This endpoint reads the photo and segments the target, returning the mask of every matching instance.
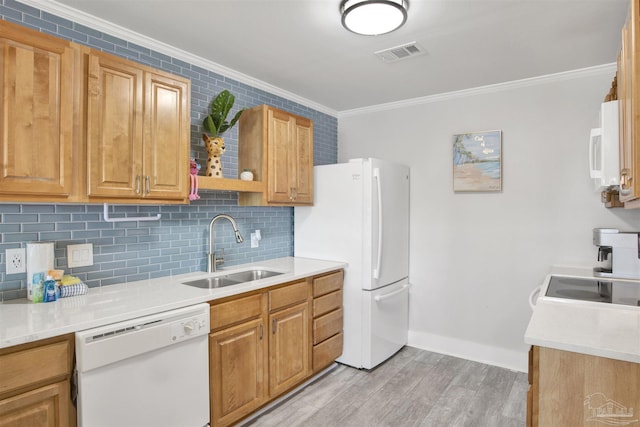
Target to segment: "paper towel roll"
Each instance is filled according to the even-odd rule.
[[[53,241],[48,243],[27,243],[26,249],[27,285],[27,297],[29,300],[33,300],[32,285],[33,275],[37,273],[44,273],[46,279],[47,271],[54,268],[54,245]]]

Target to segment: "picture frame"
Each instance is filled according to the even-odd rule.
[[[453,134],[453,192],[502,192],[502,130],[496,130],[486,131],[457,134]]]

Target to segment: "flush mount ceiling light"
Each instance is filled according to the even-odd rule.
[[[407,10],[408,4],[406,0],[343,0],[341,4],[342,22],[343,26],[352,32],[363,35],[378,35],[388,33],[395,30],[404,24],[407,18]]]

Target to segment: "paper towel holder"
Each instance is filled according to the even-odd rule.
[[[105,222],[114,222],[137,221],[157,221],[161,219],[161,214],[157,214],[156,216],[142,217],[123,217],[113,218],[109,217],[108,204],[104,202],[103,209],[103,217]]]

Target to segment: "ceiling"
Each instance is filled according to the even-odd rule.
[[[578,69],[615,62],[620,44],[620,32],[628,9],[628,0],[411,0],[406,24],[394,33],[378,36],[358,36],[342,28],[339,11],[340,0],[58,0],[43,2],[61,4],[97,17],[220,65],[338,112]],[[392,63],[386,63],[374,55],[375,51],[407,43],[416,42],[428,53]]]

